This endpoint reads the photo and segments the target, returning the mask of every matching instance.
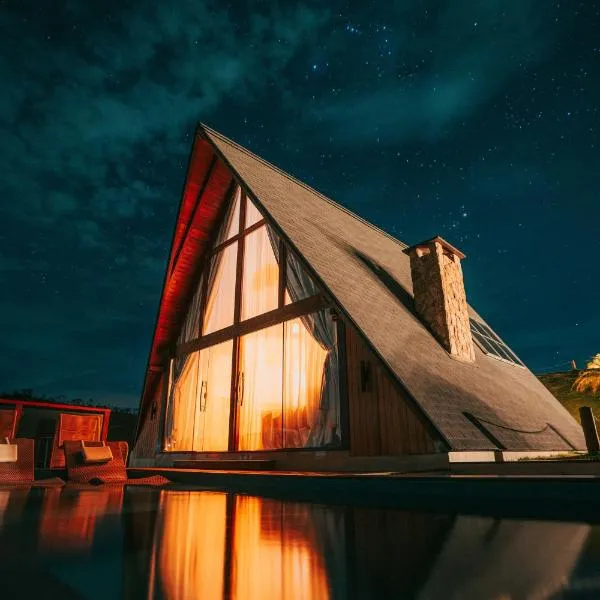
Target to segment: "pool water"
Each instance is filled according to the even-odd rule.
[[[419,599],[484,599],[600,598],[600,528],[585,523],[510,519],[298,502],[221,492],[116,487],[88,489],[0,490],[0,598],[116,599],[123,598],[190,600],[233,598],[240,600],[297,600],[414,598]]]

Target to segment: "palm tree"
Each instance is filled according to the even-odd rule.
[[[587,369],[580,372],[573,385],[574,389],[579,392],[586,392],[588,391],[593,394],[600,392],[600,354],[596,354],[587,365]]]

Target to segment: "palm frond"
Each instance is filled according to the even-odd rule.
[[[589,392],[593,394],[600,392],[600,368],[591,368],[581,372],[578,376],[573,385],[573,389],[579,392]]]
[[[600,369],[600,354],[596,354],[596,355],[592,357],[590,361],[587,364],[587,369]]]

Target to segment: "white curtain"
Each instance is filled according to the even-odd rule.
[[[234,242],[225,248],[214,257],[211,263],[209,275],[209,290],[207,297],[203,328],[203,335],[222,329],[233,324],[235,293],[235,286],[237,262],[237,250],[238,242]]]
[[[182,369],[177,378],[171,377],[170,396],[167,411],[165,427],[165,450],[172,451],[194,450],[194,429],[196,417],[197,400],[199,395],[200,375],[200,352],[195,352],[186,356]],[[175,371],[173,365],[171,373]]]
[[[245,228],[249,227],[263,218],[262,214],[258,210],[254,205],[248,197],[246,205],[246,209]]]
[[[313,280],[308,274],[298,259],[292,251],[288,251],[287,255],[286,274],[286,304],[304,299],[316,295],[319,291]]]
[[[256,450],[282,448],[282,383],[283,361],[283,325],[271,326],[240,338],[240,369],[238,387],[238,401],[240,405],[239,450]]]
[[[310,447],[335,446],[341,444],[341,433],[339,403],[340,399],[339,392],[339,373],[337,331],[336,324],[328,310],[325,310],[300,317],[301,321],[316,343],[327,351],[322,370],[320,388],[320,401],[318,411],[306,445]]]
[[[230,238],[239,233],[240,210],[241,194],[241,189],[237,185],[233,200],[217,240],[216,245]]]
[[[284,433],[284,447],[289,448],[320,446],[323,442],[322,435],[324,415],[321,409],[322,400],[324,368],[328,355],[328,350],[319,344],[305,325],[301,318],[284,323],[284,373],[283,396],[284,417],[283,421]]]
[[[267,227],[263,226],[245,237],[242,294],[241,319],[244,320],[278,308],[279,278],[279,268],[277,259],[274,253]]]
[[[203,277],[202,275],[197,286],[187,311],[186,317],[178,339],[178,344],[180,344],[200,337],[200,325]],[[229,208],[223,224],[217,236],[215,243],[217,245],[231,238],[239,232],[241,190],[238,185],[235,191],[232,202]],[[211,280],[211,284],[214,283],[214,277],[218,264],[218,260],[213,260],[215,271]]]
[[[201,306],[202,296],[203,278],[202,276],[197,286],[196,290],[188,308],[188,311],[178,339],[178,344],[181,344],[197,338],[200,336],[200,328]]]
[[[232,363],[233,345],[233,340],[228,341],[211,347],[202,351],[208,354],[208,362],[200,404],[202,414],[200,422],[201,428],[196,427],[196,445],[198,449],[205,452],[212,451],[228,451]]]

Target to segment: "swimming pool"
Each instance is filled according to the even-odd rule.
[[[232,598],[243,600],[290,600],[414,598],[424,599],[595,598],[600,596],[600,528],[585,523],[536,520],[524,520],[300,502],[214,491],[111,487],[84,489],[0,489],[0,598],[118,599],[123,598],[190,600]]]

